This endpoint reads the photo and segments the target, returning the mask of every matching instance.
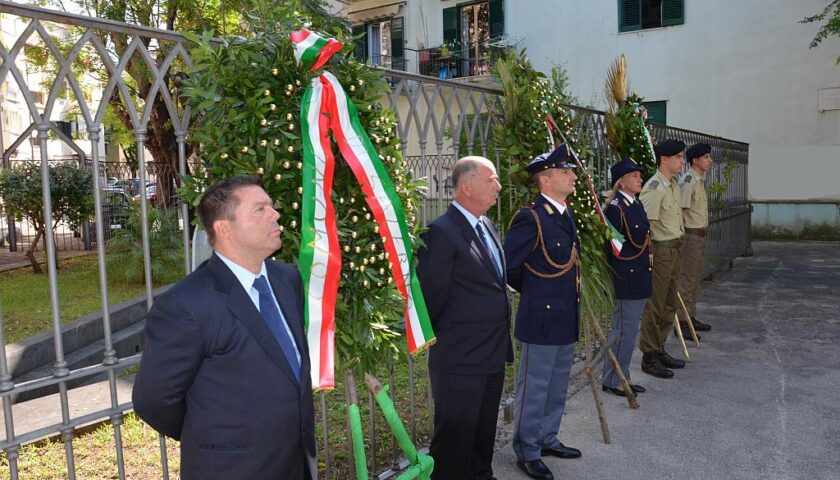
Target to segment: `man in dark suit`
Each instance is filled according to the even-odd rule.
[[[158,432],[181,441],[181,478],[185,480],[232,479],[267,480],[290,479],[316,479],[314,421],[309,362],[303,323],[303,295],[300,274],[295,268],[266,258],[281,247],[279,216],[256,177],[233,177],[210,186],[204,194],[197,210],[215,255],[157,299],[146,320],[143,355],[133,391],[134,411]]]
[[[504,275],[505,267],[500,239],[491,221],[482,215],[496,204],[500,187],[493,163],[482,157],[466,157],[457,161],[453,169],[454,201],[446,213],[434,220],[422,237],[426,247],[418,252],[419,261],[417,272],[438,342],[430,348],[429,373],[435,404],[434,428],[430,452],[435,461],[433,480],[492,479],[492,460],[498,411],[503,388],[505,361],[512,361],[512,347],[509,334],[510,305],[507,298]]]
[[[515,327],[515,335],[521,346],[520,365],[515,398],[515,430],[512,445],[517,458],[517,464],[530,478],[553,480],[553,475],[540,458],[547,455],[563,458],[576,458],[581,456],[580,450],[562,445],[557,436],[564,409],[574,351],[579,332],[579,245],[574,217],[564,202],[575,190],[575,165],[565,143],[550,153],[539,156],[525,167],[541,191],[533,204],[520,210],[514,217],[505,238],[504,249],[508,264],[507,270],[508,284],[521,294]]]

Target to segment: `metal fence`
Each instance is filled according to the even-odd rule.
[[[60,131],[51,111],[61,88],[54,87],[47,98],[36,103],[16,62],[27,44],[36,41],[46,46],[59,67],[52,85],[65,85],[75,96],[92,148],[89,163],[98,180],[94,193],[96,208],[95,239],[105,238],[107,204],[101,191],[111,177],[121,178],[120,167],[105,163],[94,146],[102,133],[103,107],[111,96],[119,96],[130,113],[138,153],[137,176],[141,186],[150,178],[144,148],[153,97],[137,103],[125,81],[125,69],[130,59],[145,62],[157,87],[150,95],[163,97],[178,144],[180,174],[187,170],[186,148],[191,113],[176,103],[165,79],[190,62],[185,38],[175,33],[28,7],[0,0],[0,14],[20,19],[27,25],[11,44],[0,44],[0,82],[14,82],[19,86],[33,125],[24,134],[36,131],[43,165],[48,164],[47,143],[50,132]],[[103,421],[111,423],[117,452],[112,478],[127,478],[121,427],[125,413],[133,407],[118,387],[117,372],[139,363],[140,354],[117,355],[114,343],[104,242],[95,242],[101,299],[102,356],[91,365],[69,368],[62,324],[71,319],[62,318],[55,261],[47,263],[50,297],[53,362],[50,375],[23,381],[12,376],[0,304],[0,396],[2,400],[4,437],[0,443],[13,480],[18,478],[20,446],[47,437],[58,437],[65,447],[67,478],[76,478],[73,437],[80,426]],[[450,172],[455,160],[465,154],[480,154],[500,164],[502,155],[489,145],[494,118],[487,113],[500,105],[500,90],[396,71],[384,71],[393,89],[382,101],[397,112],[403,153],[414,175],[428,179],[429,188],[420,219],[425,224],[444,211],[452,195]],[[749,211],[746,195],[748,145],[664,126],[656,131],[658,137],[672,136],[692,142],[702,139],[714,145],[716,158],[734,162],[728,186],[715,213],[707,258],[708,271],[749,250]],[[391,391],[415,441],[424,445],[431,433],[431,396],[423,357],[398,364],[390,375]],[[343,398],[336,392],[317,397],[322,474],[326,478],[338,478],[348,459],[334,454],[346,429],[344,424],[331,419],[329,413],[340,408]],[[48,386],[58,391],[55,407],[59,420],[28,431],[16,430],[13,397]],[[397,445],[374,414],[373,398],[369,396],[366,408],[370,446],[369,469],[385,479],[400,468]],[[585,135],[596,154],[590,159],[602,173],[614,159],[605,141],[603,113],[592,110],[573,108],[580,135]],[[98,57],[104,68],[103,100],[96,106],[88,103],[70,66],[82,49]],[[81,379],[92,379],[105,376],[106,401],[81,415],[71,415],[69,405],[70,384]],[[148,203],[140,194],[144,261],[146,307],[153,303],[149,227],[146,223]],[[62,25],[75,37],[66,57],[50,34],[50,25]],[[53,216],[49,204],[50,184],[46,169],[42,168],[41,179],[48,221]],[[160,437],[160,476],[168,479],[167,440]],[[184,270],[189,272],[190,240],[187,228],[183,233]],[[106,40],[109,35],[121,35],[128,47],[118,52]],[[56,258],[56,239],[48,234],[44,244],[48,258]],[[712,174],[713,182],[723,179],[726,165],[719,162]],[[157,55],[145,48],[150,39],[158,45]],[[9,166],[6,146],[1,145],[5,167]],[[179,205],[182,220],[188,218],[186,205]]]

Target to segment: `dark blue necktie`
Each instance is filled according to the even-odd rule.
[[[483,230],[481,220],[479,220],[476,225],[476,230],[480,239],[482,242],[491,262],[494,266],[497,274],[500,279],[502,278],[501,267],[499,263],[496,259],[496,255],[494,253],[495,250],[493,246],[490,242]]]
[[[294,374],[296,379],[300,382],[300,365],[297,356],[296,350],[292,339],[284,326],[284,320],[281,313],[276,305],[270,290],[269,285],[265,276],[260,276],[254,281],[253,286],[259,293],[260,313],[280,346],[286,359]]]

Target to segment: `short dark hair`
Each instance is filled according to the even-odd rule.
[[[235,210],[241,199],[234,193],[239,189],[250,186],[262,187],[258,176],[237,176],[224,179],[209,186],[202,195],[198,207],[198,215],[211,246],[215,244],[215,232],[212,227],[216,220],[233,220]]]

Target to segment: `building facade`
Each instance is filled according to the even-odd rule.
[[[571,92],[584,104],[600,109],[605,108],[603,84],[609,64],[623,52],[628,62],[630,88],[645,98],[656,121],[750,143],[750,194],[756,199],[795,199],[840,197],[835,178],[840,177],[840,68],[836,63],[840,39],[831,37],[814,50],[808,47],[820,26],[799,23],[805,17],[820,12],[828,3],[824,0],[738,0],[594,0],[583,2],[549,0],[459,2],[455,0],[376,0],[334,1],[335,9],[354,23],[354,32],[361,35],[356,54],[372,63],[436,77],[489,82],[489,60],[494,48],[512,45],[526,49],[536,68],[546,71],[559,64],[569,75]]]

